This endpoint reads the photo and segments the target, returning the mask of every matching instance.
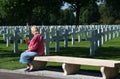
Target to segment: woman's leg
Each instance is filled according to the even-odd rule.
[[[28,69],[28,68],[32,70],[33,67],[31,63],[32,62],[34,57],[38,55],[36,52],[23,52],[20,57],[20,62],[23,63],[27,64],[27,71]]]
[[[38,55],[36,52],[23,52],[20,57],[20,62],[23,63],[27,64],[31,62],[32,62],[33,58]]]

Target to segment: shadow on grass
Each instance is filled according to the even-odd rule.
[[[120,60],[120,48],[116,47],[103,47],[99,48],[96,52],[96,55],[94,56],[88,56],[90,55],[89,51],[90,53],[90,48],[86,47],[69,47],[67,48],[61,47],[60,50],[61,51],[55,52],[55,48],[50,48],[50,55],[55,55],[66,56],[81,57],[95,58],[108,59],[116,59]],[[0,57],[19,57],[21,53],[22,51],[23,53],[23,50],[19,51],[20,52],[16,54],[12,51],[8,50],[2,50],[0,53]]]
[[[23,52],[21,51],[17,52],[19,53],[14,53],[13,51],[7,50],[4,50],[0,51],[0,58],[11,57],[19,57],[20,56],[20,52]]]
[[[0,44],[5,44],[5,41],[1,40],[0,39]]]
[[[120,48],[118,47],[103,47],[99,48],[96,52],[96,55],[92,56],[90,56],[90,48],[84,47],[70,47],[66,48],[62,47],[62,49],[61,47],[59,52],[53,52],[56,50],[53,48],[49,49],[53,51],[52,53],[51,51],[51,55],[57,55],[66,56],[81,57],[95,58],[106,59],[113,59],[120,60]]]
[[[52,52],[51,51],[51,55],[55,55],[68,56],[81,57],[89,57],[89,50],[91,49],[84,47],[70,47],[66,48],[62,47],[61,46],[60,51],[56,52],[53,51],[55,51],[55,48],[51,48],[50,50],[54,52]]]
[[[96,53],[95,57],[99,58],[110,59],[116,59],[120,60],[120,48],[118,47],[103,47],[99,48],[96,52]]]
[[[7,53],[3,54],[0,54],[0,58],[11,57],[19,57],[20,55],[21,54],[16,54],[12,53],[14,54],[10,53],[9,54]]]

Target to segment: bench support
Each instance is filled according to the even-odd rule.
[[[38,61],[34,60],[32,61],[33,69],[34,70],[44,69],[46,66],[47,62],[42,61]]]
[[[101,67],[101,71],[103,78],[104,79],[108,79],[116,77],[118,75],[119,69],[118,67],[113,68],[107,67]]]
[[[69,75],[70,74],[77,73],[79,71],[80,67],[80,65],[70,64],[64,63],[63,65],[62,63],[63,72],[64,70],[64,75]]]

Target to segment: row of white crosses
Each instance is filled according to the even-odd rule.
[[[107,38],[111,39],[115,37],[118,37],[120,34],[120,30],[119,25],[112,25],[114,26],[106,25],[78,25],[80,26],[75,27],[77,26],[38,26],[38,27],[40,30],[41,35],[44,37],[45,45],[45,55],[50,55],[49,52],[49,47],[51,46],[49,46],[51,42],[55,41],[55,52],[58,52],[60,49],[60,40],[63,39],[64,39],[64,47],[68,47],[68,39],[70,38],[69,36],[73,37],[70,39],[72,40],[71,43],[73,46],[75,43],[76,36],[78,36],[78,42],[81,42],[81,39],[84,38],[85,40],[89,40],[90,38],[90,55],[94,55],[95,54],[95,50],[99,47],[106,41],[109,39]],[[8,48],[10,41],[9,43],[10,38],[15,38],[11,40],[14,40],[14,53],[17,53],[18,51],[18,45],[19,39],[22,44],[23,42],[23,41],[26,36],[30,39],[33,37],[31,33],[30,28],[29,26],[16,26],[12,27],[2,26],[4,27],[0,27],[0,32],[4,33],[3,34],[4,39],[7,45]],[[1,30],[2,28],[2,32]]]
[[[59,46],[60,40],[64,38],[64,47],[68,47],[68,41],[69,35],[72,35],[72,44],[73,46],[75,42],[75,38],[78,33],[78,39],[81,39],[82,32],[83,33],[85,33],[85,39],[88,40],[90,39],[90,54],[91,56],[95,54],[95,50],[99,47],[105,43],[103,42],[105,42],[116,37],[120,36],[120,30],[119,25],[110,26],[106,25],[107,26],[100,25],[102,26],[85,26],[87,27],[83,26],[78,26],[77,29],[74,25],[74,27],[70,27],[73,29],[69,29],[69,27],[64,27],[64,29],[62,29],[62,31],[59,27],[56,31],[54,31],[55,36],[53,35],[52,34],[52,39],[49,37],[47,37],[48,36],[50,36],[48,31],[47,33],[46,31],[47,36],[46,37],[45,41],[46,39],[48,42],[47,41],[46,46],[48,46],[47,48],[49,48],[49,45],[50,41],[53,40],[55,40],[56,44],[55,49],[56,52],[60,50],[60,44]],[[46,55],[48,55],[50,54],[46,52]],[[90,36],[87,34],[91,33]],[[80,42],[79,40],[77,41]],[[62,26],[61,28],[63,28]],[[58,29],[59,29],[60,29],[59,31]]]
[[[98,28],[93,31],[92,32],[90,40],[90,56],[96,55],[95,54],[96,52],[95,51],[99,48],[97,47],[101,47],[104,43],[105,42],[106,42],[113,39],[114,38],[119,37],[120,35],[120,26],[118,25],[114,26],[110,26],[106,25],[107,26],[103,26],[102,29],[99,25],[99,28]]]
[[[6,46],[9,47],[10,41],[10,40],[14,40],[14,52],[16,53],[18,50],[18,37],[17,33],[18,29],[16,28],[15,27],[13,32],[13,30],[10,30],[14,28],[9,29],[6,27],[4,27],[1,32],[2,34],[3,32],[3,39],[5,43],[6,41]],[[10,27],[9,26],[9,28],[10,28]]]
[[[18,53],[18,43],[19,43],[19,39],[21,41],[22,44],[24,37],[26,37],[26,36],[31,36],[31,35],[29,35],[29,30],[27,31],[26,27],[22,26],[23,28],[21,28],[21,26],[16,26],[16,27],[10,26],[8,27],[8,26],[3,26],[3,27],[1,25],[0,30],[2,35],[3,34],[3,40],[4,40],[4,42],[6,42],[6,46],[9,47],[10,43],[11,40],[13,40],[14,43],[14,49],[13,50],[14,50],[14,53]],[[27,32],[28,32],[28,35],[27,35]],[[24,28],[24,30],[23,29]],[[26,32],[27,31],[27,32]]]

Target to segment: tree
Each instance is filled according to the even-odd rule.
[[[43,23],[41,24],[48,25],[54,20],[52,19],[51,18],[54,18],[55,21],[56,20],[58,19],[55,19],[55,17],[57,18],[59,16],[61,7],[63,4],[62,0],[46,0],[42,1],[44,0],[39,0],[38,5],[39,3],[39,7],[40,9],[38,10],[42,10],[40,12],[42,13],[39,14],[42,20],[41,22]],[[50,23],[50,21],[51,21],[51,22]],[[55,23],[54,22],[54,24],[55,24]],[[53,17],[53,16],[54,16],[54,17]]]
[[[7,20],[8,23],[14,25],[12,24],[16,25],[21,24],[25,24],[26,22],[31,23],[33,23],[33,19],[34,19],[36,20],[34,15],[32,14],[36,14],[40,12],[37,11],[42,11],[41,14],[43,15],[38,14],[43,17],[41,17],[42,21],[40,21],[44,24],[47,24],[49,19],[48,16],[49,18],[49,13],[56,12],[59,10],[62,4],[62,0],[49,0],[51,1],[47,0],[8,0],[8,4],[6,4],[6,11],[8,15],[7,16],[8,20],[7,18],[8,22]],[[39,9],[41,10],[38,10]]]
[[[104,4],[99,5],[99,11],[101,15],[101,19],[100,22],[104,24],[112,24],[117,23],[118,25],[120,18],[120,11],[119,7],[120,9],[119,3],[120,5],[120,1],[114,0],[105,0]]]
[[[74,15],[72,10],[71,9],[67,9],[65,10],[64,11],[64,18],[65,16],[64,20],[63,20],[65,25],[73,25],[74,23],[75,16]]]
[[[6,22],[11,25],[20,25],[18,24],[22,25],[20,24],[25,24],[26,22],[31,20],[32,10],[34,7],[32,4],[33,4],[33,0],[8,0],[8,2],[9,3],[5,4],[5,9],[7,13],[7,18]]]
[[[109,16],[112,16],[118,19],[120,19],[120,0],[106,0],[106,6],[109,11]]]
[[[3,25],[4,23],[4,19],[6,18],[7,14],[5,11],[5,5],[7,2],[7,0],[0,0],[0,25]]]
[[[70,4],[71,4],[71,6],[74,10],[76,13],[76,25],[79,25],[79,21],[80,11],[81,7],[86,6],[90,0],[63,0],[66,2]],[[91,1],[95,1],[97,0],[93,0]]]
[[[100,18],[100,14],[98,8],[98,4],[97,6],[96,2],[92,1],[90,1],[87,6],[81,8],[80,17],[81,19],[80,20],[81,24],[85,24],[98,23],[98,22]]]

